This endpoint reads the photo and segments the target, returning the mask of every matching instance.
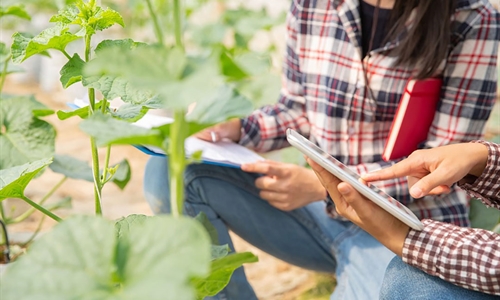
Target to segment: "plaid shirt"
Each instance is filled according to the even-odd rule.
[[[423,231],[410,230],[403,247],[403,260],[408,263],[423,270],[428,273],[460,286],[470,289],[490,294],[500,295],[500,235],[483,229],[461,228],[452,225],[431,220],[423,220],[425,227]],[[472,196],[480,198],[486,205],[500,209],[500,145],[484,142],[489,148],[489,156],[486,168],[481,176],[472,184],[462,184],[461,187],[468,191]]]
[[[380,49],[374,50],[363,60],[368,69],[369,85],[374,97],[364,97],[365,81],[362,69],[361,24],[357,0],[293,0],[287,19],[287,40],[281,94],[277,104],[263,107],[242,120],[242,134],[240,143],[261,153],[289,146],[286,140],[286,128],[292,128],[316,143],[323,149],[360,174],[392,165],[397,161],[382,162],[381,156],[392,122],[406,83],[417,70],[404,66],[393,66],[394,58],[383,54],[398,45],[399,40],[390,41]],[[426,141],[420,146],[427,148],[481,138],[486,121],[489,116],[496,97],[496,64],[500,35],[498,14],[486,0],[459,1],[453,18],[451,50],[441,74],[444,81],[435,117]],[[400,178],[382,182],[377,186],[406,205],[420,218],[430,218],[463,226],[469,226],[466,194],[458,189],[447,195],[416,200],[409,195],[406,178]]]

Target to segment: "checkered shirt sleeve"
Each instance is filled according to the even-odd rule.
[[[423,231],[410,230],[404,244],[402,257],[404,261],[430,274],[462,287],[490,294],[500,295],[500,235],[483,229],[464,228],[427,219],[423,221],[425,227]],[[474,196],[479,198],[488,205],[500,209],[500,145],[486,142],[481,142],[489,147],[489,156],[486,168],[481,176],[472,184],[466,184],[460,185]]]
[[[458,185],[473,197],[477,198],[484,202],[488,206],[500,209],[500,144],[484,141],[476,141],[487,146],[489,151],[487,165],[481,176],[472,183],[466,183],[460,184]]]
[[[290,146],[286,140],[286,128],[293,128],[355,171],[361,174],[390,166],[400,160],[384,162],[381,158],[387,137],[406,83],[416,72],[415,68],[394,65],[395,57],[383,54],[397,46],[398,41],[391,42],[379,49],[372,51],[370,56],[361,57],[361,23],[358,8],[358,1],[350,0],[293,0],[287,19],[286,53],[283,66],[281,95],[277,104],[263,107],[241,121],[242,127],[240,143],[259,152],[265,152]],[[480,139],[496,97],[497,76],[496,65],[500,35],[500,16],[485,0],[465,0],[460,2],[452,21],[453,35],[446,67],[442,72],[444,82],[434,120],[427,139],[420,147],[425,148]],[[457,188],[447,195],[435,197],[431,196],[416,200],[409,195],[406,178],[398,178],[377,183],[378,187],[408,207],[421,219],[429,218],[462,226],[468,226],[467,198],[464,192]],[[366,84],[362,69],[363,61],[368,68],[369,85],[373,97],[365,97]]]

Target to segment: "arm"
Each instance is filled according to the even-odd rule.
[[[282,87],[279,102],[275,105],[263,107],[241,121],[241,136],[240,143],[247,147],[252,148],[260,152],[264,152],[279,149],[289,145],[286,140],[286,129],[291,127],[306,137],[309,136],[310,125],[306,115],[305,106],[305,99],[303,95],[302,78],[302,74],[300,70],[300,63],[298,34],[299,22],[298,18],[301,8],[297,0],[293,0],[287,19],[287,25],[286,52],[282,76]]]
[[[483,229],[464,228],[431,220],[423,220],[425,227],[423,231],[410,230],[402,248],[402,259],[407,263],[421,269],[431,275],[437,276],[447,281],[465,288],[475,290],[486,293],[500,295],[500,235]]]
[[[343,183],[331,174],[309,159],[308,161],[331,196],[336,205],[337,212],[362,228],[372,235],[390,250],[402,257],[404,261],[430,274],[463,287],[487,293],[500,295],[500,235],[481,229],[464,228],[431,220],[423,220],[425,227],[423,231],[415,231],[358,193],[348,183]],[[420,196],[432,192],[438,192],[446,189],[454,182],[469,174],[473,176],[480,176],[473,184],[481,187],[481,181],[495,187],[492,192],[499,194],[500,144],[484,143],[490,147],[477,143],[469,143],[444,146],[433,149],[416,151],[407,159],[390,168],[363,176],[368,181],[409,175],[410,186],[414,183],[412,193],[419,192]],[[490,178],[484,175],[490,173]]]
[[[499,17],[498,13],[494,13],[489,7],[483,7],[477,12],[471,12],[472,20],[470,24],[466,22],[460,23],[460,32],[464,34],[461,41],[453,48],[448,58],[447,65],[443,74],[442,98],[437,107],[436,113],[427,138],[421,148],[433,148],[439,146],[473,140],[481,137],[485,125],[495,101],[496,97],[497,80],[496,76],[497,72],[496,67],[498,51],[498,41],[500,40]],[[381,187],[392,196],[407,205],[415,200],[408,195],[408,186],[405,178],[397,178],[382,182]],[[387,162],[378,162],[351,166],[353,170],[361,174],[387,167],[396,164],[397,160]]]
[[[457,182],[461,181],[461,186],[474,196],[481,198],[488,205],[500,209],[500,145],[490,142],[478,141],[478,142],[449,145],[435,148],[415,151],[408,158],[389,168],[363,175],[362,178],[366,181],[375,181],[407,176],[411,195],[417,199],[429,194],[439,194],[449,192],[452,185]]]

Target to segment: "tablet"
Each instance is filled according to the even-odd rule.
[[[403,222],[415,230],[423,230],[423,225],[413,212],[396,200],[375,186],[371,184],[366,185],[359,181],[360,176],[336,159],[292,129],[287,129],[287,139],[290,144],[341,180],[348,183],[360,193],[375,203],[395,217]]]

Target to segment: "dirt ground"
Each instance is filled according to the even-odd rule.
[[[245,266],[247,275],[259,298],[263,300],[278,300],[298,299],[299,295],[316,284],[316,277],[314,273],[292,266],[269,255],[250,245],[234,235],[235,245],[238,252],[251,251],[259,257],[259,262]],[[125,158],[129,160],[133,172],[131,181],[123,191],[112,184],[106,185],[103,192],[103,212],[106,217],[114,219],[131,214],[139,214],[152,215],[151,211],[144,198],[142,190],[143,170],[148,156],[130,146],[112,148],[112,163],[118,162]],[[89,141],[86,135],[79,130],[77,118],[61,121],[54,116],[45,119],[55,126],[57,130],[56,153],[71,155],[90,162]],[[92,214],[94,209],[92,185],[88,182],[68,179],[48,201],[55,201],[68,196],[72,197],[72,209],[58,210],[58,215],[65,216],[76,213],[82,214]],[[10,94],[34,94],[39,101],[56,110],[68,108],[63,104],[73,99],[65,99],[66,95],[60,91],[45,92],[37,84],[16,82],[11,80],[6,82],[4,92]],[[42,198],[63,176],[47,170],[40,178],[36,179],[28,186],[27,195],[32,199],[36,200]],[[42,214],[36,213],[24,222],[10,226],[9,231],[15,236],[34,230],[37,226]],[[7,204],[19,211],[26,209],[24,203],[10,200]],[[56,223],[48,218],[43,225],[45,231]]]

